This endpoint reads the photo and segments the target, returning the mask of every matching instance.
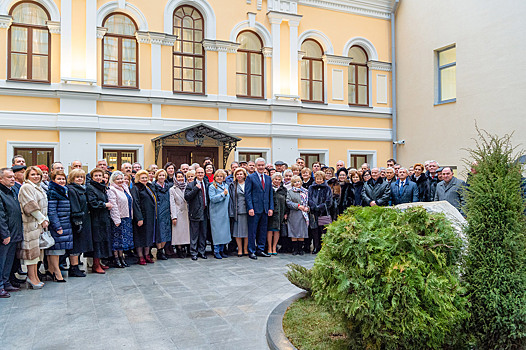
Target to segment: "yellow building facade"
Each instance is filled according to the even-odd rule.
[[[359,166],[364,161],[382,166],[392,155],[391,51],[391,13],[394,1],[254,0],[120,0],[116,1],[94,0],[0,0],[0,163],[10,166],[13,154],[24,154],[29,165],[61,160],[66,166],[79,159],[91,170],[102,157],[118,168],[123,161],[137,161],[145,165],[199,161],[208,151],[219,168],[232,161],[264,156],[270,163],[281,159],[291,165],[299,155],[334,166],[337,160],[344,160],[347,166]]]

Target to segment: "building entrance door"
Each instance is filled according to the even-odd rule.
[[[167,162],[171,162],[175,163],[176,167],[179,168],[181,164],[186,163],[190,165],[193,163],[198,163],[202,165],[206,156],[212,158],[213,165],[217,170],[218,166],[218,147],[203,147],[175,146],[164,146],[162,152],[163,152],[162,163],[163,167]]]

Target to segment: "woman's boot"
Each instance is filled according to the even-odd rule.
[[[92,271],[93,273],[104,274],[105,274],[105,272],[103,268],[101,267],[100,258],[93,258],[93,262]]]

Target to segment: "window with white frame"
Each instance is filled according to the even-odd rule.
[[[437,88],[438,95],[437,102],[442,103],[452,102],[456,101],[456,46],[452,46],[441,50],[437,50]]]

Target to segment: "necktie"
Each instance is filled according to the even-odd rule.
[[[403,191],[404,183],[405,182],[401,182],[400,184],[399,193],[401,195]]]
[[[203,201],[203,206],[206,207],[206,200],[204,188],[205,186],[204,187],[204,182],[201,182],[201,189]]]
[[[263,189],[265,189],[264,175],[262,173],[261,175],[261,181]]]

